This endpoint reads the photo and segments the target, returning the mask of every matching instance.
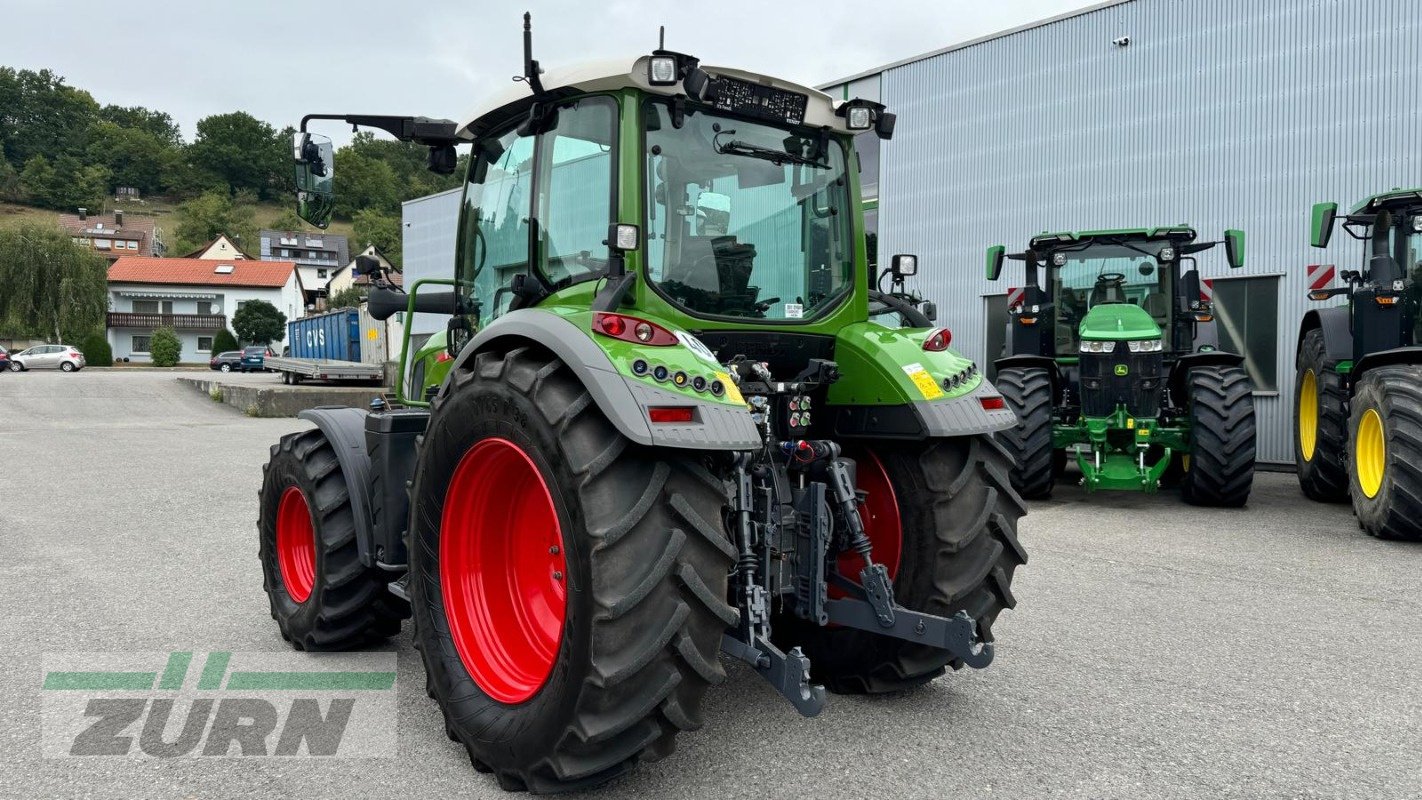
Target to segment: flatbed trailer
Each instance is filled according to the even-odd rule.
[[[268,370],[281,373],[283,384],[294,385],[306,380],[349,381],[364,381],[379,385],[384,382],[384,370],[382,365],[339,360],[286,357],[268,357],[265,361],[265,365]]]

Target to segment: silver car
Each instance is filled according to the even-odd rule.
[[[65,345],[40,345],[10,355],[10,370],[18,372],[34,369],[59,369],[66,372],[73,372],[83,368],[87,364],[84,355],[73,346]]]

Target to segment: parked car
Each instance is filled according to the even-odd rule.
[[[10,367],[10,363],[8,351],[4,347],[0,347],[0,371],[7,371]]]
[[[84,355],[72,345],[40,345],[25,350],[10,356],[10,370],[18,372],[33,369],[59,369],[66,372],[75,372],[87,365]]]
[[[224,373],[242,369],[243,355],[243,351],[228,351],[217,354],[209,360],[210,369],[220,371]]]
[[[257,345],[243,348],[241,355],[240,370],[245,371],[263,371],[265,367],[265,359],[269,356],[275,356],[275,352],[267,345]]]

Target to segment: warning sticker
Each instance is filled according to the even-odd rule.
[[[744,400],[737,386],[733,381],[729,374],[722,372],[716,372],[715,377],[725,386],[726,397],[729,401],[738,404],[744,404]]]
[[[784,303],[784,314],[786,319],[799,319],[803,317],[803,305],[799,303]]]
[[[944,396],[944,392],[936,381],[921,364],[915,362],[902,367],[904,371],[914,383],[925,399],[933,400]]]

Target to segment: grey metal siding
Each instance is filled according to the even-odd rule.
[[[983,250],[994,243],[1017,249],[1042,229],[1071,230],[1191,223],[1207,238],[1219,238],[1224,228],[1241,227],[1248,233],[1248,267],[1230,274],[1220,247],[1201,255],[1203,277],[1279,275],[1278,395],[1255,398],[1261,423],[1260,458],[1268,462],[1292,462],[1293,350],[1299,320],[1311,304],[1305,297],[1305,266],[1313,262],[1357,266],[1361,248],[1344,234],[1325,252],[1307,247],[1309,205],[1333,199],[1346,207],[1367,194],[1398,185],[1422,186],[1422,146],[1416,123],[1422,107],[1422,15],[1409,0],[1277,0],[1265,4],[1214,0],[1134,0],[889,69],[882,76],[883,100],[899,117],[895,138],[882,147],[880,253],[917,252],[923,265],[920,283],[969,357],[984,360],[984,296],[1021,283],[1020,265],[1009,261],[1001,281],[989,284],[982,275]],[[1111,44],[1119,36],[1131,37],[1127,48]]]

